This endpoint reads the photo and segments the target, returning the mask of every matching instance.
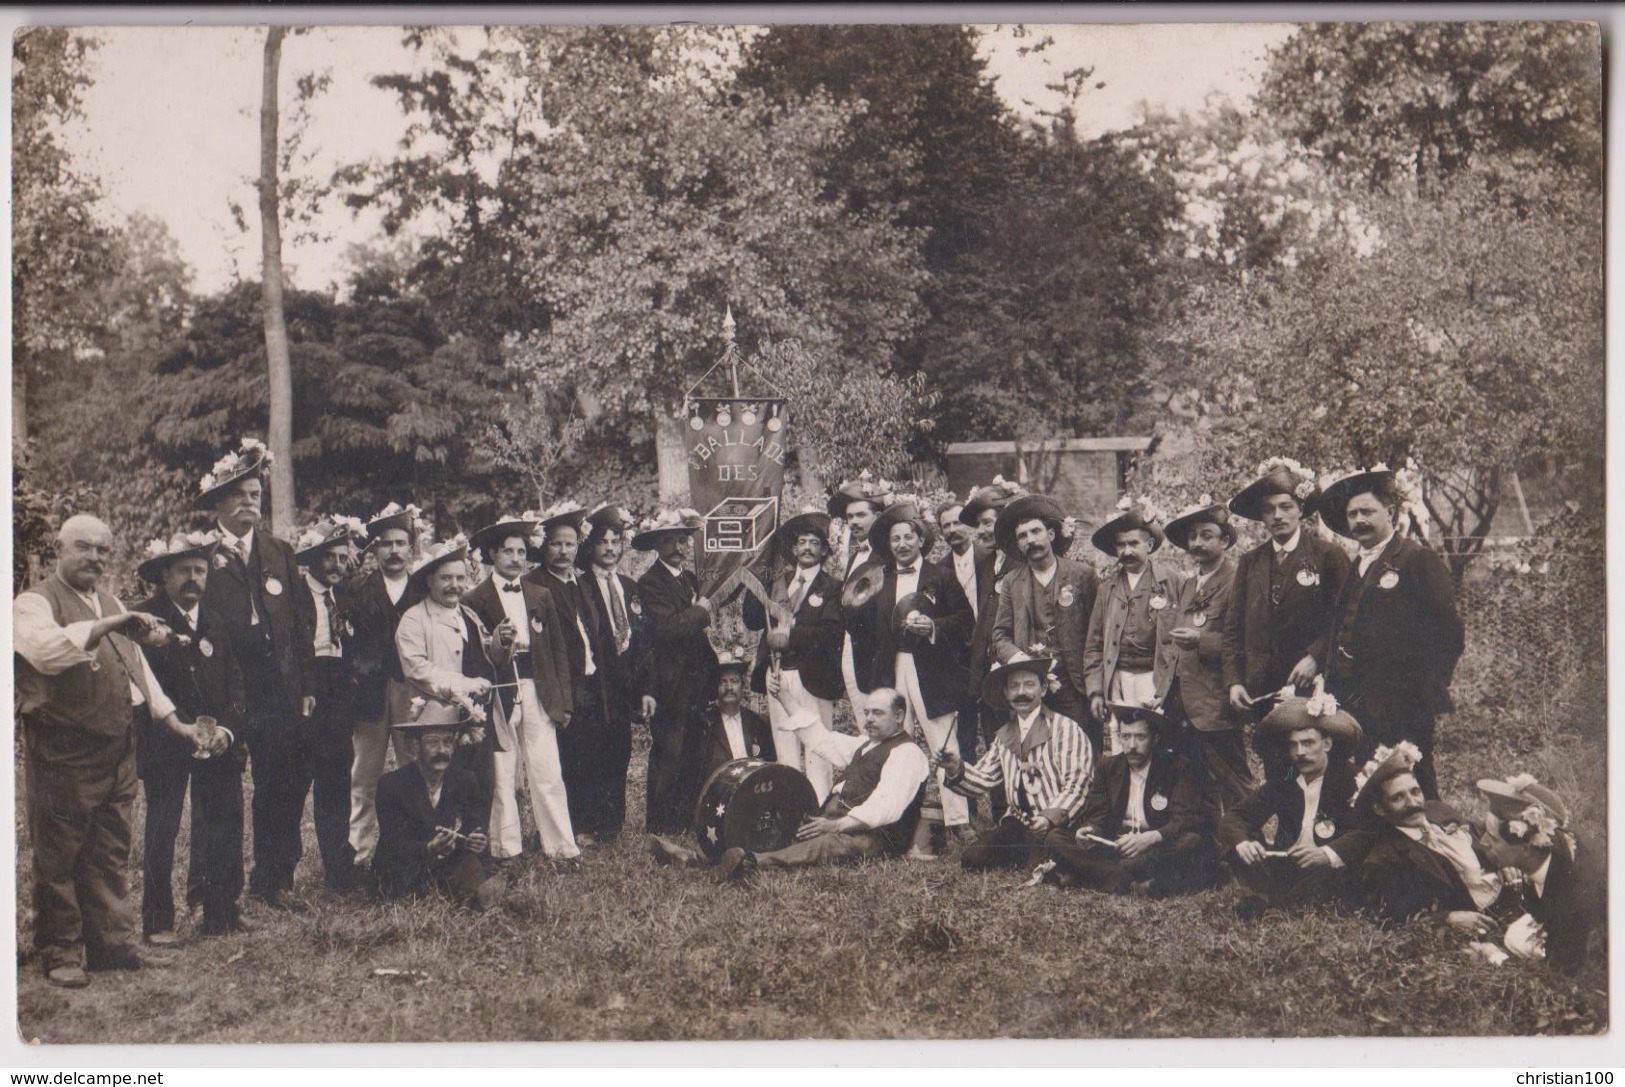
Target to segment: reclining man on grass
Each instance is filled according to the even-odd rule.
[[[809,818],[798,831],[796,842],[780,850],[758,854],[737,848],[726,851],[719,862],[722,879],[739,879],[758,868],[807,866],[853,860],[878,854],[901,854],[911,843],[931,769],[924,751],[903,731],[908,707],[903,696],[892,688],[876,688],[864,698],[863,738],[830,732],[814,714],[794,718],[791,723],[799,731],[803,749],[822,757],[843,774],[824,805],[823,814]]]

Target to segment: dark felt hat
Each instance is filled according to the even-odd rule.
[[[930,552],[936,541],[936,533],[918,503],[911,498],[898,500],[877,515],[869,528],[867,538],[872,552],[888,565],[893,562],[889,546],[889,536],[892,528],[898,524],[907,522],[913,525],[923,541],[921,549],[922,557]]]
[[[1276,494],[1289,494],[1297,501],[1305,518],[1315,512],[1320,498],[1319,490],[1312,478],[1306,480],[1285,464],[1274,464],[1235,495],[1228,504],[1232,513],[1250,520],[1259,521],[1263,520],[1262,503],[1266,497]]]
[[[200,558],[210,562],[219,545],[221,537],[218,531],[211,530],[206,532],[175,533],[168,541],[154,540],[148,546],[145,559],[138,567],[137,572],[141,580],[155,586],[161,583],[168,566],[174,562],[189,558]]]
[[[1021,557],[1016,541],[1017,530],[1021,524],[1034,519],[1042,520],[1055,531],[1054,553],[1058,556],[1066,556],[1074,541],[1074,536],[1067,534],[1068,518],[1059,503],[1048,495],[1026,494],[1011,500],[1001,508],[994,531],[996,545],[1009,555]]]
[[[1377,488],[1391,487],[1397,475],[1393,470],[1359,470],[1343,476],[1328,485],[1320,499],[1318,506],[1322,521],[1329,528],[1343,537],[1351,537],[1346,514],[1347,505],[1352,498],[1361,493],[1366,493]]]
[[[1222,504],[1208,502],[1198,504],[1183,511],[1176,517],[1168,522],[1164,529],[1166,539],[1182,550],[1188,550],[1189,535],[1198,524],[1209,523],[1219,527],[1227,546],[1233,545],[1236,540],[1235,530],[1230,521],[1230,510]]]

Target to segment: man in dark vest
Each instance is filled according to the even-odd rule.
[[[264,492],[262,475],[270,467],[270,455],[261,443],[246,438],[238,450],[223,457],[202,480],[196,506],[212,511],[222,538],[215,566],[206,588],[205,601],[228,625],[244,678],[252,785],[253,867],[249,877],[249,895],[272,906],[295,909],[299,904],[289,898],[301,849],[297,718],[310,709],[312,644],[300,634],[313,624],[311,596],[303,590],[292,547],[259,529]]]
[[[629,511],[607,503],[594,509],[585,519],[586,535],[575,557],[590,611],[596,616],[605,672],[605,703],[602,738],[594,763],[596,774],[592,792],[597,800],[595,835],[603,842],[613,841],[624,827],[633,720],[649,722],[658,707],[650,688],[650,649],[646,622],[638,596],[636,582],[617,571],[635,521]]]
[[[1349,474],[1329,485],[1320,506],[1326,526],[1359,544],[1359,553],[1339,592],[1324,658],[1327,687],[1363,725],[1366,753],[1377,746],[1412,742],[1423,755],[1415,773],[1428,799],[1438,799],[1438,788],[1432,760],[1436,716],[1452,709],[1448,687],[1464,646],[1464,626],[1456,606],[1454,586],[1446,564],[1433,550],[1397,533],[1402,503],[1396,472],[1381,468]]]
[[[1260,465],[1258,477],[1229,501],[1229,508],[1236,516],[1263,523],[1269,539],[1239,558],[1221,643],[1223,678],[1232,708],[1257,720],[1271,709],[1269,697],[1290,684],[1302,694],[1319,673],[1338,593],[1350,565],[1341,547],[1323,538],[1307,520],[1315,513],[1320,496],[1314,473],[1288,458],[1273,458]]]
[[[845,772],[818,816],[811,816],[797,832],[797,841],[781,850],[757,854],[738,848],[726,851],[719,863],[723,879],[737,879],[760,867],[797,867],[848,861],[883,853],[900,855],[912,842],[930,766],[923,751],[903,732],[909,708],[902,694],[890,688],[877,688],[866,698],[862,738],[828,731],[812,713],[802,718],[802,744]]]
[[[55,573],[15,597],[13,619],[16,666],[16,710],[25,738],[25,787],[33,861],[34,943],[50,985],[77,989],[89,984],[84,969],[132,969],[168,963],[161,953],[139,952],[135,946],[135,917],[126,875],[132,838],[131,815],[136,789],[134,724],[149,716],[198,748],[208,749],[204,730],[183,721],[131,639],[165,638],[163,625],[147,614],[126,611],[116,599],[98,588],[113,548],[109,528],[93,516],[68,517],[59,530]]]
[[[702,527],[696,511],[663,511],[632,538],[634,550],[656,552],[657,557],[638,582],[638,599],[648,625],[651,647],[651,691],[657,707],[650,725],[651,741],[648,770],[646,828],[652,834],[684,834],[691,828],[693,808],[703,783],[706,743],[703,710],[715,689],[716,654],[706,633],[713,616],[714,602],[699,594],[697,577],[682,566],[693,535]]]
[[[146,942],[160,947],[178,942],[172,880],[175,845],[187,792],[191,792],[191,848],[187,899],[202,908],[202,933],[212,935],[250,928],[240,917],[238,900],[244,885],[242,852],[244,823],[242,776],[246,761],[246,746],[240,742],[244,712],[242,679],[224,623],[202,603],[219,535],[193,532],[151,542],[138,576],[158,590],[136,609],[159,618],[174,634],[164,645],[142,647],[149,666],[182,715],[197,723],[212,719],[205,749],[149,719],[137,723],[137,768],[145,791],[142,924]]]
[[[352,632],[346,654],[356,681],[353,703],[350,838],[358,869],[370,864],[377,841],[377,822],[373,807],[376,784],[385,767],[393,720],[405,720],[410,697],[396,652],[394,634],[401,615],[421,599],[421,589],[410,577],[410,565],[427,527],[417,506],[390,503],[367,523],[368,546],[377,568],[346,583],[339,595],[341,619]],[[405,763],[403,746],[397,750],[397,762]]]

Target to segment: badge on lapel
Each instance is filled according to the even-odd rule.
[[[1168,796],[1156,791],[1151,797],[1149,803],[1152,809],[1159,812],[1166,810],[1169,804]]]
[[[1074,606],[1076,599],[1075,593],[1073,587],[1069,585],[1065,585],[1061,587],[1058,596],[1058,602],[1061,607],[1070,607]]]
[[[1208,620],[1205,612],[1198,612],[1193,616],[1191,621],[1193,626],[1200,628],[1206,625]]]
[[[634,597],[629,602],[629,606],[632,613],[639,616],[643,615],[643,609],[639,600]]]
[[[825,601],[821,594],[812,594],[806,598],[806,603],[809,607],[816,608],[822,607]]]
[[[211,642],[205,637],[198,640],[198,649],[202,656],[206,658],[211,658],[215,652]]]
[[[544,625],[542,621],[533,614],[530,619],[530,626],[534,633],[541,634],[544,629]]]
[[[1316,838],[1323,840],[1332,838],[1336,832],[1336,825],[1332,820],[1323,818],[1317,821],[1313,827],[1313,831]]]
[[[1304,587],[1313,587],[1319,585],[1321,580],[1318,572],[1307,568],[1299,570],[1296,576],[1297,583]]]
[[[227,565],[228,561],[226,555],[222,552],[216,552],[213,559],[213,564],[216,569],[224,569]]]
[[[280,596],[283,591],[283,587],[280,581],[274,577],[270,576],[265,578],[264,589],[267,594],[274,596]]]
[[[1168,601],[1166,597],[1159,593],[1151,597],[1149,604],[1150,609],[1154,611],[1160,611],[1166,609],[1168,605]]]
[[[1397,586],[1400,580],[1398,572],[1392,569],[1388,569],[1378,581],[1378,586],[1385,590],[1391,590]]]

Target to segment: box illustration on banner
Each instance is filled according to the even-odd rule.
[[[756,551],[767,544],[777,526],[779,500],[777,496],[727,498],[715,506],[704,517],[703,546],[705,553],[748,553]]]

